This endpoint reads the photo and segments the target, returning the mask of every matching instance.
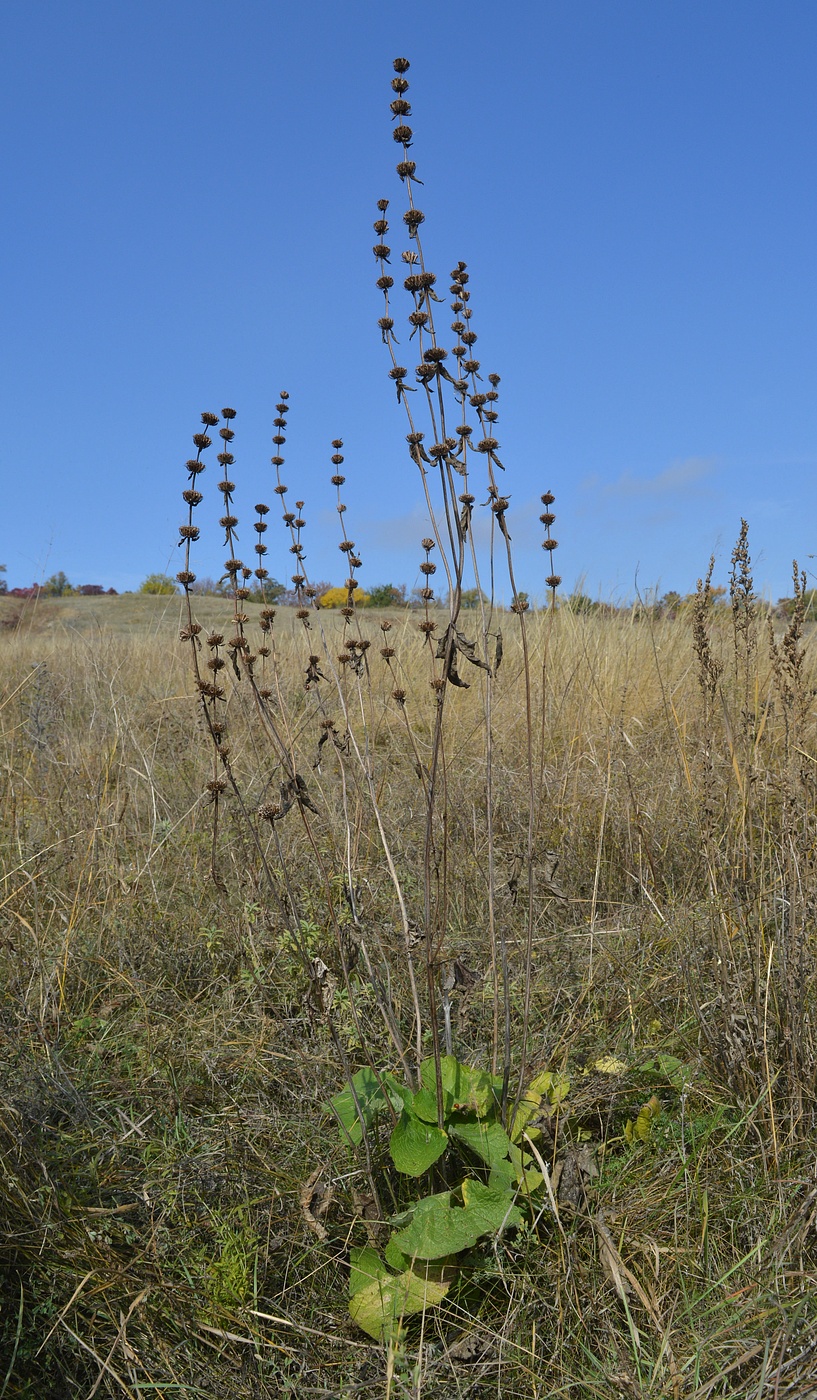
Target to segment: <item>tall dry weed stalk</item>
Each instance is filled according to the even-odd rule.
[[[313,1000],[339,1046],[332,1008],[341,985],[358,1048],[376,1071],[379,1052],[358,1011],[363,983],[409,1083],[416,1084],[420,1062],[431,1053],[437,1066],[438,1110],[442,1122],[441,1055],[453,1053],[452,996],[477,976],[458,957],[451,925],[464,872],[463,812],[453,765],[466,763],[484,857],[481,892],[472,908],[484,926],[485,975],[494,1005],[490,1065],[503,1076],[503,1113],[510,1113],[513,1054],[511,981],[518,977],[522,1000],[515,1070],[521,1087],[528,1057],[535,900],[533,851],[540,817],[541,767],[535,756],[534,684],[526,615],[529,605],[514,576],[509,498],[504,492],[497,433],[500,376],[481,373],[467,265],[460,260],[450,274],[450,332],[440,325],[444,307],[420,237],[426,215],[417,207],[406,59],[395,60],[391,107],[405,199],[402,291],[407,295],[403,343],[417,343],[413,369],[398,363],[397,321],[386,198],[378,201],[374,251],[384,306],[378,325],[391,362],[388,373],[406,420],[408,458],[417,475],[431,530],[420,544],[421,604],[395,645],[395,620],[383,619],[376,656],[356,604],[362,558],[347,528],[341,439],[332,441],[331,468],[347,577],[339,631],[321,610],[308,572],[302,499],[290,510],[282,474],[289,404],[285,393],[277,404],[272,465],[294,572],[295,606],[285,618],[299,627],[303,648],[299,679],[289,673],[276,642],[276,609],[262,607],[260,645],[248,634],[250,584],[263,593],[268,576],[268,506],[256,505],[256,568],[237,557],[232,409],[204,414],[188,465],[187,520],[179,532],[186,556],[180,575],[188,616],[181,637],[188,642],[212,764],[205,797],[212,809],[212,875],[218,880],[218,836],[225,800],[237,810],[255,856],[253,881],[298,948]],[[517,688],[524,715],[524,839],[515,854],[514,890],[525,888],[525,937],[512,970],[508,928],[498,908],[495,694],[509,625],[496,591],[509,590],[511,619],[516,628],[515,673],[504,682]],[[200,535],[194,517],[203,497],[198,485],[215,427],[219,431],[226,584],[233,602],[229,636],[203,633],[196,620],[191,550]],[[323,911],[335,950],[316,956],[301,936],[307,917],[295,852],[304,842],[323,898]],[[235,710],[255,727],[257,749],[269,770],[260,802],[238,778],[229,735]],[[415,785],[416,833],[401,831],[382,804],[383,786],[400,755]],[[366,909],[375,848],[391,888],[391,908]],[[549,588],[555,600],[553,494],[542,495]],[[427,698],[416,695],[415,666],[405,652],[419,646],[425,658]],[[474,524],[479,509],[490,515],[486,550],[477,547]],[[416,842],[421,863],[408,888],[405,849]],[[465,625],[463,593],[473,580],[479,607]],[[471,738],[467,753],[460,747],[463,705],[468,707]],[[472,687],[479,692],[478,708],[463,698]]]

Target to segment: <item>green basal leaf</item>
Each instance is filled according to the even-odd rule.
[[[412,1261],[410,1257],[405,1255],[394,1242],[391,1238],[384,1249],[384,1256],[387,1264],[394,1270],[401,1273],[411,1267]]]
[[[511,1146],[510,1139],[499,1122],[464,1122],[449,1123],[448,1131],[451,1138],[461,1142],[490,1166],[493,1167],[507,1157]]]
[[[374,1282],[390,1275],[389,1271],[376,1249],[370,1246],[363,1247],[352,1247],[350,1251],[350,1298]]]
[[[418,1260],[440,1259],[474,1246],[482,1235],[522,1223],[522,1213],[513,1203],[513,1194],[510,1190],[486,1185],[467,1177],[462,1186],[463,1206],[451,1206],[450,1197],[439,1196],[422,1204],[427,1208],[418,1210],[409,1226],[393,1235],[392,1242],[407,1256]]]
[[[442,1056],[441,1061],[441,1076],[443,1089],[452,1095],[452,1109],[475,1112],[480,1117],[485,1117],[496,1106],[492,1077],[486,1071],[475,1069],[456,1060],[455,1056]],[[421,1066],[421,1083],[436,1095],[436,1076],[434,1060],[429,1058]]]
[[[392,1133],[389,1148],[393,1163],[399,1172],[413,1176],[420,1176],[432,1166],[444,1152],[448,1144],[447,1134],[434,1125],[422,1121],[408,1109],[404,1108],[400,1118]]]
[[[541,1103],[541,1093],[528,1089],[516,1107],[510,1137],[512,1142],[517,1143],[531,1119],[537,1112]]]
[[[407,1208],[391,1217],[391,1222],[394,1227],[401,1228],[408,1225],[418,1215],[429,1209],[434,1209],[436,1202],[441,1201],[446,1203],[450,1201],[451,1191],[443,1192],[423,1197],[416,1201],[410,1203]]]
[[[388,1111],[390,1105],[399,1113],[402,1109],[406,1097],[410,1097],[410,1091],[401,1086],[389,1072],[382,1074],[379,1079],[369,1067],[364,1067],[353,1076],[354,1095],[349,1086],[332,1098],[331,1103],[341,1125],[341,1137],[357,1145],[362,1141],[362,1128],[355,1101],[356,1095],[364,1122],[368,1128],[380,1113]]]
[[[403,1319],[440,1303],[450,1287],[450,1281],[441,1282],[410,1269],[396,1275],[385,1271],[374,1277],[350,1296],[349,1310],[352,1320],[373,1339],[378,1340],[393,1335],[398,1329]]]
[[[516,1181],[516,1172],[511,1162],[507,1158],[492,1166],[489,1176],[488,1186],[494,1189],[499,1190],[512,1195]]]
[[[407,1107],[419,1118],[428,1123],[437,1124],[437,1103],[436,1088],[421,1087],[414,1095]],[[444,1089],[443,1094],[443,1116],[446,1121],[452,1112],[453,1099],[452,1095]]]
[[[546,1097],[553,1106],[562,1102],[569,1092],[570,1080],[567,1074],[557,1071],[548,1071],[543,1072],[532,1081],[529,1087],[528,1093],[539,1093],[542,1097]]]
[[[522,1151],[517,1145],[512,1145],[509,1153],[514,1182],[519,1184],[524,1194],[529,1195],[538,1189],[544,1182],[544,1177],[541,1171],[536,1168],[534,1159],[529,1153]]]

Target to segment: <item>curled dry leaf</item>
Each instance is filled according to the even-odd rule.
[[[327,1241],[328,1235],[322,1221],[332,1203],[335,1194],[333,1185],[324,1178],[324,1168],[318,1167],[309,1177],[300,1189],[299,1201],[303,1218],[311,1232],[322,1242]]]

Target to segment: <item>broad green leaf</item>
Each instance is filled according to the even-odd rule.
[[[466,1178],[461,1186],[465,1211],[473,1218],[480,1216],[484,1224],[483,1233],[489,1233],[499,1229],[519,1225],[522,1221],[522,1213],[513,1203],[513,1197],[509,1193],[489,1186],[473,1178]]]
[[[350,1297],[349,1310],[352,1320],[373,1339],[379,1340],[396,1332],[403,1318],[437,1305],[443,1300],[451,1282],[442,1283],[424,1276],[410,1269],[398,1275],[386,1274],[378,1276]]]
[[[399,1172],[413,1176],[420,1176],[432,1166],[444,1152],[448,1144],[447,1134],[435,1126],[418,1119],[409,1109],[404,1109],[391,1135],[389,1148],[393,1163]]]
[[[394,1227],[402,1227],[407,1225],[417,1216],[430,1209],[435,1209],[435,1202],[449,1203],[451,1195],[450,1191],[443,1192],[423,1197],[409,1204],[408,1208],[391,1216],[391,1222]]]
[[[518,1142],[528,1124],[539,1108],[541,1101],[541,1093],[529,1088],[522,1097],[515,1109],[510,1137],[512,1142]]]
[[[437,1124],[437,1102],[436,1089],[423,1087],[414,1094],[408,1106],[417,1117],[428,1123]],[[453,1101],[451,1094],[443,1090],[443,1112],[444,1120],[449,1117],[452,1109]]]
[[[331,1103],[335,1113],[342,1124],[341,1137],[349,1140],[356,1145],[362,1141],[362,1128],[355,1100],[356,1096],[364,1122],[368,1128],[380,1113],[388,1111],[390,1103],[398,1114],[402,1109],[405,1097],[411,1093],[401,1086],[390,1073],[384,1073],[378,1078],[369,1067],[364,1067],[353,1076],[354,1095],[349,1086],[331,1099]]]
[[[495,1106],[492,1078],[488,1073],[461,1063],[453,1056],[442,1056],[441,1061],[441,1077],[443,1089],[452,1095],[452,1107],[474,1112],[482,1118]],[[428,1059],[421,1066],[421,1083],[436,1095],[436,1077],[434,1059]]]
[[[462,1184],[463,1207],[454,1206],[443,1196],[439,1196],[423,1210],[418,1210],[409,1226],[393,1235],[391,1240],[404,1254],[414,1259],[439,1259],[475,1245],[481,1236],[496,1231],[501,1227],[518,1225],[522,1219],[521,1211],[513,1205],[513,1193],[505,1189],[488,1186],[468,1177]]]
[[[494,1166],[507,1156],[512,1143],[499,1122],[470,1122],[466,1121],[458,1123],[450,1123],[448,1129],[450,1137],[461,1142],[490,1166]]]
[[[389,1271],[376,1249],[370,1246],[363,1247],[352,1247],[350,1251],[350,1297],[354,1295],[370,1285],[374,1281],[390,1276]]]
[[[529,1092],[538,1093],[547,1098],[552,1105],[562,1102],[569,1092],[570,1080],[568,1075],[559,1071],[544,1071],[533,1080],[529,1087]]]
[[[536,1167],[532,1156],[514,1144],[511,1148],[509,1154],[513,1172],[513,1180],[519,1183],[522,1190],[526,1195],[530,1195],[540,1187],[544,1180],[543,1174]]]
[[[388,1265],[397,1272],[401,1273],[411,1267],[412,1260],[399,1249],[391,1238],[384,1249],[384,1256]]]
[[[550,1088],[547,1089],[547,1103],[561,1103],[563,1099],[567,1099],[568,1093],[571,1092],[571,1077],[567,1074],[562,1074],[561,1070],[555,1070],[550,1078]]]
[[[516,1178],[516,1172],[511,1162],[506,1158],[495,1164],[491,1169],[488,1183],[490,1187],[508,1193],[513,1194]]]

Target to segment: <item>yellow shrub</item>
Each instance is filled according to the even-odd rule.
[[[322,608],[332,608],[346,606],[348,599],[348,591],[344,588],[334,586],[321,595],[319,601]],[[365,605],[368,595],[360,588],[356,588],[353,595],[354,601],[357,605]]]

